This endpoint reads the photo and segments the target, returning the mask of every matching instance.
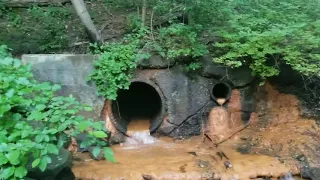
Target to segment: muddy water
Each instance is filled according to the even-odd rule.
[[[236,151],[232,148],[233,144],[231,143],[221,145],[219,149],[210,147],[202,142],[202,137],[194,137],[188,140],[176,141],[169,138],[161,138],[156,143],[148,145],[140,145],[139,148],[132,148],[136,145],[118,145],[111,147],[114,151],[117,162],[118,163],[114,164],[104,161],[99,162],[91,160],[87,154],[76,154],[84,161],[75,163],[73,170],[77,178],[82,179],[92,179],[99,180],[112,179],[138,180],[143,179],[143,176],[153,177],[154,179],[165,180],[183,179],[188,180],[207,179],[212,178],[228,180],[235,179],[250,179],[258,177],[278,177],[286,175],[290,170],[290,168],[275,158],[263,155],[243,155]],[[230,162],[232,167],[226,168],[227,162]]]
[[[128,125],[127,130],[128,128],[127,134],[131,134],[135,132],[142,132],[146,131],[149,132],[150,125],[150,121],[149,119],[139,118],[134,118],[136,119],[131,119],[130,123]]]
[[[129,124],[128,127],[127,134],[128,136],[124,144],[127,145],[133,145],[148,144],[152,144],[156,142],[156,139],[150,135],[149,127],[150,125],[150,121],[151,120],[138,118],[139,119],[132,119]],[[138,148],[138,146],[134,147],[137,148]]]

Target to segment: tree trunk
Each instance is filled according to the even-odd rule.
[[[101,35],[97,30],[86,8],[85,4],[83,0],[71,0],[72,3],[81,21],[85,27],[86,31],[89,36],[89,38],[93,41],[99,43],[97,44],[102,44],[102,40]]]
[[[141,23],[142,28],[145,26],[146,16],[147,3],[146,0],[143,0],[142,9],[142,16],[141,14],[142,25]]]

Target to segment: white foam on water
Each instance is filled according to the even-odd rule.
[[[143,131],[141,132],[133,132],[131,135],[131,137],[127,137],[126,142],[123,144],[127,145],[131,145],[148,144],[154,144],[157,140],[157,139],[151,136],[149,131]]]

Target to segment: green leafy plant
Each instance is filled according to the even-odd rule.
[[[244,1],[240,0],[228,1],[218,0],[196,1],[189,0],[181,1],[165,1],[150,2],[149,4],[156,13],[160,18],[166,18],[171,25],[160,29],[159,33],[154,32],[154,38],[157,44],[156,47],[168,57],[174,57],[187,55],[196,56],[204,54],[207,44],[210,48],[210,52],[214,57],[215,61],[228,66],[237,67],[244,65],[249,66],[253,71],[254,75],[264,80],[270,77],[278,75],[280,71],[279,65],[283,63],[290,65],[292,68],[303,75],[310,76],[319,74],[320,70],[320,53],[318,48],[320,40],[320,23],[319,19],[320,9],[319,10],[320,2],[311,0],[302,1],[294,0],[274,0]],[[180,14],[185,14],[189,15],[189,25],[179,24],[169,20]],[[200,25],[203,28],[196,28]],[[194,61],[196,64],[196,57]]]
[[[186,66],[186,70],[187,72],[199,70],[201,68],[201,64],[197,62],[192,62]]]
[[[139,61],[150,57],[150,53],[146,53],[141,50],[141,39],[144,35],[146,31],[142,30],[140,32],[133,34],[128,35],[122,42],[114,43],[108,43],[101,46],[93,45],[93,52],[99,55],[99,58],[94,63],[95,70],[92,73],[88,78],[88,80],[93,80],[97,86],[99,93],[100,94],[109,99],[114,100],[116,99],[118,89],[129,89],[130,81],[133,77],[133,73]]]
[[[0,17],[3,17],[7,12],[6,8],[4,4],[4,2],[0,2]]]
[[[101,122],[95,122],[77,115],[78,112],[83,110],[90,111],[91,107],[81,104],[73,97],[54,96],[55,92],[60,89],[59,85],[51,85],[48,83],[39,83],[34,79],[29,66],[22,65],[20,60],[13,58],[8,52],[8,48],[3,45],[0,48],[0,179],[20,179],[25,177],[28,171],[26,167],[29,160],[33,159],[32,168],[38,168],[43,172],[51,161],[50,155],[57,155],[59,151],[70,137],[74,137],[82,133],[87,133],[88,137],[81,145],[83,147],[93,146],[104,149],[105,158],[111,161],[115,162],[111,149],[108,147],[107,134]]]
[[[150,20],[165,22],[167,26],[156,29],[152,27],[145,33],[143,37],[139,36],[138,41],[129,41],[123,40],[123,42],[107,44],[101,47],[96,47],[96,54],[100,54],[100,60],[95,63],[96,70],[91,77],[96,83],[101,94],[110,99],[116,99],[118,89],[128,89],[137,61],[136,57],[141,52],[153,54],[157,53],[165,58],[181,60],[186,66],[186,71],[195,71],[201,68],[197,58],[209,53],[213,55],[214,61],[235,68],[245,65],[250,67],[254,75],[260,78],[263,83],[266,78],[278,75],[280,71],[279,67],[281,63],[289,64],[295,70],[306,76],[317,75],[320,71],[320,54],[318,47],[320,43],[320,23],[318,19],[319,11],[320,2],[311,0],[301,1],[296,0],[280,1],[274,0],[246,1],[238,0],[228,1],[218,0],[196,1],[191,0],[173,1],[162,0],[147,2],[147,8],[151,13]],[[134,7],[141,7],[141,1],[112,1],[113,4],[129,4]],[[180,23],[178,17],[182,15],[188,15],[189,19],[187,24]],[[140,28],[139,19],[134,19],[131,28]]]
[[[130,14],[132,15],[130,15],[127,17],[128,21],[127,28],[128,30],[133,31],[140,28],[141,26],[141,19],[136,15]]]
[[[117,91],[120,89],[129,89],[130,81],[133,77],[133,73],[137,66],[137,64],[140,60],[150,58],[152,54],[158,53],[165,58],[193,57],[194,58],[202,56],[208,52],[205,45],[201,44],[196,33],[194,28],[189,27],[182,24],[176,24],[167,28],[161,29],[155,38],[152,32],[145,28],[134,30],[135,32],[126,36],[122,42],[114,43],[107,43],[99,47],[97,44],[92,44],[91,47],[93,53],[99,55],[99,59],[94,62],[95,69],[88,79],[94,81],[98,88],[98,93],[109,99],[115,100],[117,96]],[[197,63],[190,63],[187,67],[188,71],[199,69],[201,64]]]
[[[182,24],[174,24],[170,26],[169,27],[160,29],[159,35],[156,39],[159,43],[165,53],[165,57],[170,58],[175,58],[185,56],[189,56],[193,58],[196,58],[208,53],[207,47],[202,43],[200,41],[197,32],[199,30],[193,27]]]
[[[22,24],[22,19],[20,15],[14,12],[13,12],[12,8],[5,7],[4,3],[2,2],[0,2],[0,17],[4,19],[7,19],[8,20],[10,24],[8,25],[15,27],[20,28]]]
[[[232,10],[232,13],[226,13],[225,17],[229,17],[218,29],[217,27],[215,33],[222,39],[215,43],[215,48],[216,61],[231,66],[238,67],[244,64],[249,65],[255,75],[264,80],[265,79],[279,74],[279,64],[284,63],[291,65],[292,68],[304,75],[310,76],[320,73],[320,52],[318,48],[320,41],[320,22],[316,15],[320,13],[319,8],[314,8],[319,6],[320,2],[310,0],[304,1],[290,0],[286,1],[264,0],[262,1],[233,1],[226,4],[227,7]]]

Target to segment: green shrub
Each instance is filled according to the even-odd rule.
[[[175,58],[185,56],[185,57],[189,56],[195,58],[202,56],[207,53],[208,53],[206,45],[200,42],[198,33],[200,32],[201,28],[196,29],[196,28],[182,24],[174,24],[170,26],[165,28],[160,29],[159,35],[156,39],[159,43],[165,53],[165,57],[170,58]]]
[[[254,75],[260,78],[262,82],[269,77],[275,76],[279,74],[281,63],[289,64],[296,71],[306,76],[318,75],[320,71],[320,53],[319,49],[320,39],[320,23],[319,19],[320,9],[320,1],[308,0],[304,1],[292,0],[252,0],[248,1],[238,0],[229,1],[219,0],[196,1],[192,0],[170,1],[151,1],[147,3],[148,10],[152,10],[155,19],[167,18],[165,22],[166,26],[159,29],[151,28],[143,36],[139,36],[136,40],[131,40],[129,44],[125,39],[123,42],[107,44],[100,48],[96,53],[100,55],[99,61],[95,61],[95,70],[91,77],[96,83],[101,94],[110,99],[116,99],[118,89],[128,89],[137,62],[139,54],[152,54],[157,53],[165,58],[181,60],[186,66],[186,71],[194,71],[201,68],[197,58],[210,52],[216,62],[236,68],[245,65],[250,67]],[[188,24],[183,24],[176,20],[183,14],[189,15]],[[135,18],[132,22],[131,28],[140,28],[139,19]],[[114,4],[125,4],[130,1],[113,1]],[[141,2],[129,6],[141,7]]]
[[[263,79],[279,74],[279,63],[285,63],[291,65],[292,68],[304,75],[310,76],[319,74],[320,70],[319,62],[320,58],[319,43],[320,45],[320,23],[319,19],[320,7],[320,2],[311,0],[302,1],[294,0],[289,0],[283,1],[273,0],[245,1],[238,0],[225,3],[225,6],[232,11],[226,11],[224,23],[214,29],[215,34],[220,37],[220,41],[215,44],[216,52],[212,52],[216,57],[217,62],[236,67],[246,64],[250,66],[254,74]]]
[[[88,80],[93,80],[97,86],[99,94],[111,100],[115,100],[117,96],[117,91],[120,89],[129,89],[130,81],[133,77],[133,73],[137,66],[137,64],[140,60],[151,57],[149,53],[144,53],[141,49],[141,38],[145,35],[145,31],[141,30],[140,32],[133,34],[128,35],[122,42],[114,43],[107,43],[99,47],[96,44],[92,45],[94,55],[98,53],[99,57],[94,63],[95,70],[92,73],[88,78]]]
[[[96,146],[96,152],[100,151],[104,146],[105,158],[114,162],[113,154],[106,141],[107,135],[103,125],[99,122],[95,122],[77,115],[78,111],[85,110],[90,111],[91,107],[80,104],[73,96],[68,97],[54,96],[54,92],[60,89],[59,85],[51,85],[48,83],[39,83],[34,79],[29,66],[22,65],[20,60],[14,59],[8,52],[8,48],[3,45],[0,48],[0,179],[19,179],[25,177],[27,173],[26,165],[32,156],[33,158],[32,167],[39,167],[43,172],[51,161],[50,154],[57,154],[67,138],[74,137],[83,132],[88,133],[88,140],[81,144],[82,147]]]
[[[160,28],[160,34],[154,33],[154,39],[158,44],[156,49],[161,49],[169,57],[174,57],[185,54],[196,56],[205,53],[206,45],[210,45],[210,52],[214,57],[215,61],[228,66],[237,67],[244,65],[250,66],[254,75],[264,80],[269,77],[275,76],[279,74],[279,64],[284,63],[288,64],[295,70],[303,75],[311,76],[320,74],[320,53],[319,49],[320,39],[320,23],[319,19],[320,9],[320,1],[308,0],[304,1],[294,0],[252,0],[248,1],[238,0],[229,1],[219,0],[195,1],[191,0],[179,1],[169,1],[147,2],[155,12],[155,19],[159,18],[156,16],[166,17],[168,22],[172,24],[168,27]],[[189,16],[188,25],[174,24],[175,22],[171,21],[172,15],[176,16],[186,14]],[[194,30],[200,25],[204,28]],[[198,37],[202,38],[202,43]]]

